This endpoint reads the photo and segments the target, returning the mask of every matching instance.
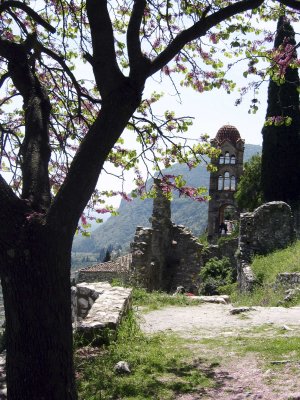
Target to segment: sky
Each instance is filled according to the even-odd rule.
[[[250,144],[262,144],[262,139],[261,132],[266,113],[267,101],[267,84],[263,84],[260,90],[259,97],[259,109],[256,114],[248,114],[250,101],[252,97],[250,92],[243,100],[241,105],[235,107],[235,102],[239,97],[239,93],[236,91],[228,95],[223,89],[215,89],[210,92],[199,93],[190,88],[179,87],[181,94],[182,103],[180,104],[174,94],[174,90],[165,83],[164,98],[161,102],[160,107],[174,109],[178,115],[188,115],[194,117],[194,122],[189,132],[189,136],[197,138],[203,133],[207,133],[213,139],[220,127],[226,124],[234,125],[239,131],[243,139]],[[235,72],[236,79],[243,85],[246,85],[246,79],[241,78],[242,72],[240,70]],[[154,82],[149,82],[150,87],[155,87]]]
[[[265,119],[267,104],[267,82],[261,85],[258,97],[258,110],[256,114],[249,114],[248,112],[253,93],[247,94],[239,106],[234,105],[239,96],[237,89],[230,94],[227,94],[224,89],[215,89],[209,92],[205,92],[199,93],[190,88],[182,87],[179,84],[176,89],[180,91],[181,102],[175,94],[175,90],[166,76],[162,83],[157,79],[150,78],[146,83],[144,97],[148,97],[153,91],[164,92],[164,97],[160,99],[157,105],[157,110],[162,116],[165,110],[174,110],[177,116],[189,116],[194,118],[193,125],[188,131],[187,136],[193,139],[197,139],[203,134],[208,134],[210,138],[214,138],[219,130],[223,125],[228,124],[235,126],[239,131],[242,138],[249,144],[262,144],[262,137],[261,132]],[[98,187],[102,190],[109,188],[117,191],[122,188],[121,181],[110,175],[102,174],[99,180]],[[238,68],[233,72],[232,79],[241,86],[245,86],[247,82],[242,75],[243,69]],[[129,192],[134,188],[133,181],[133,174],[129,172],[123,185],[123,190]],[[123,136],[126,147],[135,147],[135,142],[132,132],[128,133],[124,132]],[[119,206],[120,198],[110,198],[109,203],[115,207]]]

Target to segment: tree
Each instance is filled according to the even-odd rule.
[[[103,260],[104,263],[110,261],[111,261],[111,254],[109,250],[107,250],[105,256]]]
[[[257,154],[252,156],[250,160],[245,163],[244,168],[243,174],[240,179],[237,187],[237,191],[235,195],[239,208],[243,210],[252,211],[256,208],[263,204],[263,196],[261,182],[261,154]]]
[[[276,38],[274,44],[276,68],[270,80],[268,91],[268,106],[265,126],[262,131],[263,137],[262,160],[262,186],[265,200],[270,201],[279,200],[287,202],[294,206],[300,199],[300,170],[299,166],[300,154],[300,122],[299,99],[299,77],[297,67],[292,63],[297,60],[295,34],[290,22],[282,15],[278,21]]]
[[[8,398],[12,400],[72,400],[77,398],[72,357],[72,338],[70,290],[71,244],[79,219],[86,225],[84,210],[90,198],[97,210],[100,199],[95,187],[106,160],[129,169],[148,149],[150,153],[158,149],[159,137],[165,145],[156,157],[166,165],[177,157],[182,162],[192,163],[203,154],[213,156],[213,150],[205,143],[190,147],[188,151],[174,139],[175,134],[182,135],[187,129],[190,122],[167,111],[163,117],[154,116],[152,105],[160,96],[154,93],[149,100],[142,97],[146,80],[159,71],[172,79],[171,72],[182,72],[185,84],[200,91],[223,87],[229,92],[233,86],[220,69],[222,62],[204,51],[206,36],[213,55],[216,43],[228,39],[237,56],[245,43],[243,39],[239,45],[232,35],[260,30],[251,26],[251,18],[241,19],[239,14],[253,9],[253,16],[258,16],[258,6],[264,20],[277,14],[279,3],[300,8],[297,0],[286,0],[271,2],[272,10],[264,0],[224,1],[161,2],[141,0],[118,2],[99,0],[53,0],[29,1],[7,0],[0,3],[1,29],[0,50],[1,72],[0,84],[2,89],[0,123],[1,169],[11,171],[6,180],[0,175],[0,271],[5,307],[7,338],[7,376]],[[142,146],[141,156],[123,148],[120,136],[126,127],[137,133]],[[95,81],[76,80],[75,65],[81,56],[91,65]],[[197,197],[199,192],[188,192],[179,178],[178,185],[182,192]],[[98,208],[99,214],[105,210]]]

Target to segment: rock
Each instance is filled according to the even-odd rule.
[[[293,329],[286,325],[283,325],[282,328],[283,330],[292,331],[293,331]]]
[[[93,291],[87,286],[89,285],[84,282],[83,283],[79,283],[77,286],[77,290],[78,296],[81,296],[86,297],[90,296]]]
[[[89,304],[88,300],[82,297],[78,298],[78,308],[86,310],[89,308]]]
[[[235,315],[254,310],[252,307],[239,307],[235,308],[234,307],[231,311],[230,309],[230,314]]]
[[[211,303],[221,304],[225,304],[227,303],[225,298],[222,296],[199,296],[199,299],[204,302]]]
[[[286,297],[285,295],[284,301],[289,301],[293,300],[293,298],[300,294],[300,288],[296,287],[297,288],[292,288],[285,291]]]
[[[114,367],[114,371],[118,374],[130,374],[131,372],[129,365],[126,361],[119,361]]]
[[[90,296],[88,299],[88,306],[89,310],[93,305],[94,303],[94,301]]]
[[[226,304],[230,302],[229,296],[225,295],[221,295],[223,296],[194,296],[194,298],[198,298],[200,300],[205,302],[206,303]]]
[[[184,294],[186,291],[184,287],[182,286],[178,286],[174,294],[175,295],[180,294]]]

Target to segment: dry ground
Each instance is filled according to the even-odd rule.
[[[199,359],[199,368],[206,368],[217,384],[214,388],[197,393],[180,395],[176,400],[272,400],[300,400],[300,360],[294,360],[268,368],[260,355],[253,352],[241,353],[233,348],[229,351],[228,346],[222,345],[229,339],[239,340],[242,336],[254,338],[258,341],[279,335],[288,341],[290,337],[300,336],[300,307],[287,308],[279,307],[256,307],[252,311],[238,315],[230,315],[231,305],[209,304],[203,304],[198,306],[182,307],[171,307],[143,314],[141,325],[143,331],[150,334],[159,331],[174,332],[185,338],[189,339],[188,344],[195,360]],[[207,339],[218,339],[212,347]]]

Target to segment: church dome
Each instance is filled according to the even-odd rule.
[[[240,134],[236,127],[235,127],[231,125],[223,125],[218,131],[215,140],[219,143],[221,143],[227,140],[233,143],[235,143],[239,140],[241,139]]]

